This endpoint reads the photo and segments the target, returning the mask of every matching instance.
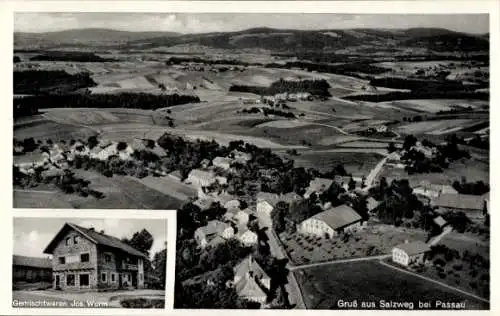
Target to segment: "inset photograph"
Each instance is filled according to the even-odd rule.
[[[14,218],[14,245],[12,265],[12,308],[165,308],[165,294],[167,247],[167,221],[156,219],[48,218]]]

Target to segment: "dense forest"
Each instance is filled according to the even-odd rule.
[[[108,58],[103,58],[93,53],[85,52],[69,51],[49,51],[35,56],[30,59],[32,61],[55,61],[78,62],[106,62],[115,61],[114,59]]]
[[[39,94],[62,93],[72,92],[84,88],[93,87],[97,85],[92,79],[88,73],[70,74],[61,70],[29,70],[27,71],[14,71],[14,94]]]
[[[14,99],[14,117],[24,115],[35,114],[38,109],[49,108],[132,108],[154,110],[161,108],[200,101],[198,97],[193,95],[184,95],[174,94],[168,95],[164,94],[158,95],[142,93],[123,93],[119,94],[71,94],[51,95],[29,96]]]
[[[281,79],[278,81],[274,82],[268,87],[257,86],[243,85],[232,85],[228,91],[243,92],[247,92],[256,94],[261,95],[274,95],[280,93],[289,93],[308,92],[316,96],[329,97],[331,95],[328,90],[330,86],[327,81],[323,79],[319,80],[310,80],[290,81]]]

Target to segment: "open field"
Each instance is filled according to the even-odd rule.
[[[348,173],[350,173],[354,176],[366,176],[375,165],[382,159],[381,155],[375,153],[343,152],[312,152],[302,151],[299,156],[291,156],[290,158],[294,160],[296,167],[314,168],[323,172],[330,171],[336,164],[342,164]]]
[[[474,109],[480,109],[488,106],[488,101],[476,100],[434,99],[422,99],[420,100],[399,100],[395,101],[381,102],[381,104],[386,104],[394,107],[421,112],[435,113],[441,111],[448,111],[454,109],[466,108],[470,107]]]
[[[428,173],[407,175],[409,174],[402,169],[384,167],[378,177],[386,177],[389,182],[395,179],[408,179],[412,187],[417,186],[420,182],[425,180],[435,184],[450,184],[456,180],[460,181],[464,176],[468,182],[482,181],[489,182],[489,166],[487,163],[474,159],[457,161],[451,163],[448,169],[443,169],[443,173]]]
[[[443,131],[447,131],[451,132],[453,128],[454,129],[459,130],[470,124],[475,122],[473,120],[465,119],[452,119],[448,120],[440,120],[424,121],[415,123],[411,123],[404,125],[400,126],[397,130],[403,133],[408,134],[435,134],[440,135]]]
[[[489,308],[488,304],[481,302],[438,285],[407,274],[397,272],[374,261],[366,261],[364,262],[337,264],[306,269],[295,273],[302,290],[307,309],[339,309],[338,300],[350,302],[357,300],[359,310],[361,302],[375,302],[374,309],[382,309],[379,304],[380,300],[399,302],[413,302],[415,309],[418,309],[418,301],[428,301],[432,303],[434,309],[440,309],[435,307],[435,301],[452,302],[460,302],[465,301],[467,309],[484,309]]]
[[[293,263],[297,265],[335,260],[390,254],[393,247],[404,242],[406,240],[420,240],[425,241],[426,233],[417,229],[397,228],[389,225],[377,224],[369,224],[360,231],[352,236],[345,242],[341,236],[330,239],[320,238],[307,238],[297,233],[290,235],[284,232],[280,236],[286,250]]]
[[[75,208],[66,200],[66,196],[64,194],[57,191],[49,192],[50,191],[38,192],[36,187],[31,190],[14,190],[13,195],[13,208],[45,208],[49,209],[54,208],[68,209]]]
[[[155,190],[179,200],[184,201],[197,195],[197,189],[189,185],[183,183],[168,176],[162,177],[147,176],[147,177],[140,179],[133,179],[148,187]]]
[[[14,138],[21,139],[32,137],[36,140],[44,140],[51,139],[52,141],[76,139],[86,139],[90,136],[98,134],[93,130],[89,128],[76,126],[68,124],[63,124],[48,120],[38,121],[31,124],[25,124],[23,127],[14,127]]]

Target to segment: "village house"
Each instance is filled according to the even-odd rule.
[[[464,212],[469,219],[477,221],[483,220],[487,212],[488,203],[484,196],[471,195],[459,194],[441,194],[440,196],[432,200],[432,205],[437,207],[437,213],[443,213],[449,211],[460,211]]]
[[[239,228],[238,227],[238,232],[237,232],[235,237],[244,245],[247,247],[257,244],[258,240],[258,238],[257,234],[248,229],[248,228],[244,226]]]
[[[260,265],[256,262],[251,255],[244,259],[234,267],[234,276],[233,285],[239,297],[245,299],[263,304],[266,302],[267,297],[267,293],[270,289],[271,278],[267,275]]]
[[[189,174],[185,182],[199,187],[204,187],[209,186],[217,181],[216,178],[215,173],[211,171],[206,171],[198,169],[193,169]]]
[[[458,193],[452,186],[448,185],[441,185],[429,183],[428,181],[422,181],[418,186],[413,189],[413,194],[424,196],[430,199],[432,199],[436,198],[442,194],[458,194]]]
[[[442,216],[438,216],[433,219],[434,224],[441,229],[442,229],[449,224]]]
[[[392,258],[393,262],[406,266],[413,264],[423,263],[425,254],[430,251],[430,247],[426,243],[419,241],[409,242],[405,241],[405,243],[395,246],[392,251]]]
[[[304,195],[305,198],[309,198],[312,194],[313,193],[320,194],[327,190],[331,185],[334,181],[332,179],[320,178],[318,177],[310,181],[309,185]]]
[[[143,253],[124,243],[118,238],[96,231],[92,228],[86,228],[70,223],[66,223],[49,243],[43,253],[52,254],[53,288],[70,291],[144,288],[144,261],[149,258]]]
[[[230,155],[230,157],[234,159],[234,161],[240,163],[245,164],[249,161],[252,160],[252,155],[248,153],[243,152],[236,150],[234,150]]]
[[[333,237],[338,235],[339,233],[354,232],[361,227],[362,217],[350,207],[346,205],[342,205],[334,208],[330,208],[307,219],[298,225],[297,231],[305,235],[311,235],[324,237],[325,236]]]
[[[200,227],[195,231],[194,236],[199,246],[203,249],[207,247],[217,236],[220,241],[220,238],[226,240],[234,236],[234,229],[229,224],[216,220],[208,222],[207,226]]]
[[[103,161],[107,161],[109,157],[118,155],[117,144],[115,143],[111,143],[111,144],[103,148],[99,146],[100,147],[95,147],[91,150],[90,157],[94,159],[97,159]]]
[[[212,165],[219,168],[226,170],[227,170],[230,168],[232,161],[232,159],[231,158],[221,157],[217,157],[212,160]]]
[[[31,283],[38,282],[52,282],[52,260],[49,258],[43,258],[13,255],[12,269],[12,277],[14,282],[19,281]]]
[[[262,218],[267,226],[270,227],[272,226],[271,217],[271,213],[275,206],[280,200],[278,195],[276,194],[265,192],[258,192],[257,195],[257,202],[256,211]]]

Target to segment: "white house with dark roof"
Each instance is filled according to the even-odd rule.
[[[343,232],[353,232],[361,227],[362,219],[360,215],[350,207],[346,205],[342,205],[337,207],[331,208],[317,214],[305,220],[297,226],[297,231],[306,235],[312,235],[324,237],[325,236],[333,237]]]
[[[271,213],[275,206],[280,200],[279,196],[277,194],[265,192],[259,192],[257,195],[257,202],[256,211],[265,222],[268,227],[272,227],[271,217]]]
[[[400,264],[404,266],[408,266],[411,264],[419,263],[423,263],[425,254],[426,253],[431,250],[429,246],[423,241],[414,241],[412,242],[406,242],[397,246],[393,248],[392,253],[392,258],[393,262]]]

